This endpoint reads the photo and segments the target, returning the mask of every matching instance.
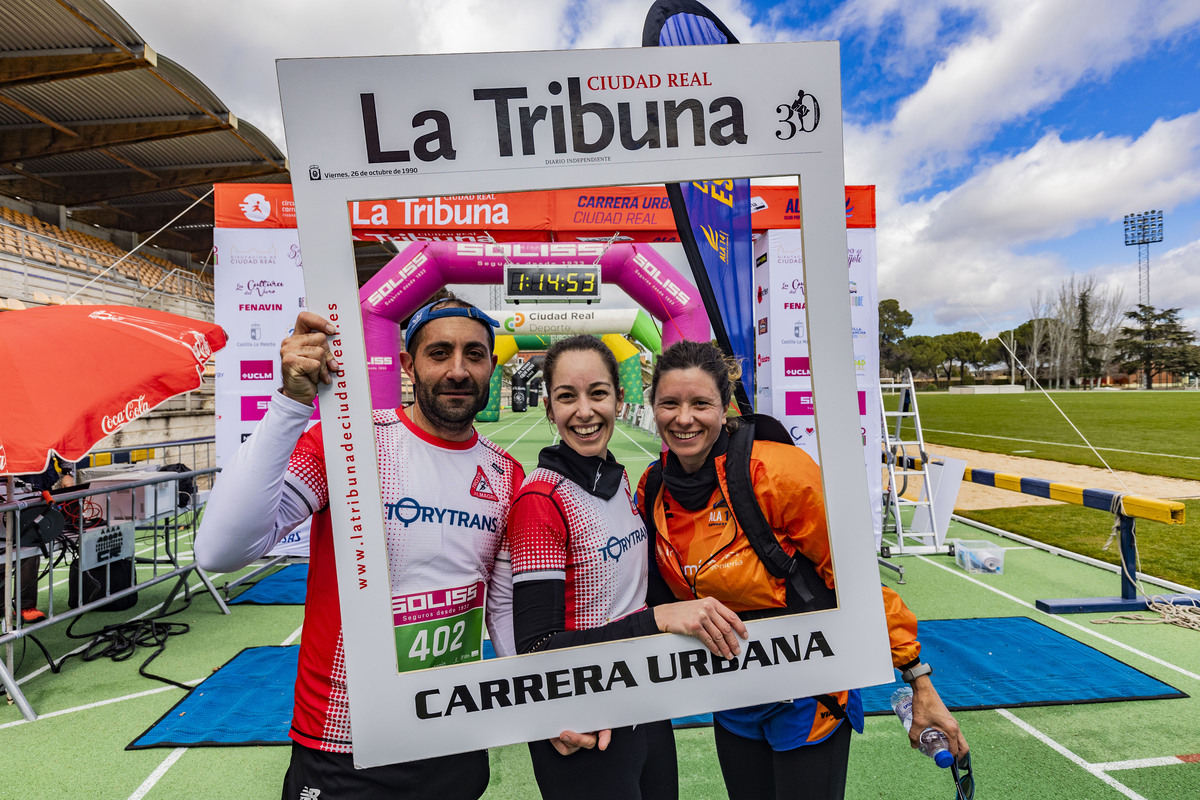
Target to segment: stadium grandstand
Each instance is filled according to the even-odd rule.
[[[212,185],[219,182],[289,182],[288,163],[281,149],[258,129],[237,117],[208,87],[181,65],[156,52],[114,9],[101,0],[4,0],[4,25],[0,27],[0,312],[53,304],[103,303],[149,307],[204,320],[213,320]],[[200,391],[173,400],[101,445],[114,446],[212,434],[212,375]]]
[[[285,155],[265,134],[235,116],[217,96],[185,68],[158,53],[109,6],[100,0],[5,0],[5,25],[0,28],[0,309],[11,309],[55,303],[115,303],[146,306],[212,320],[212,202],[209,192],[214,182],[285,182],[290,180]]]

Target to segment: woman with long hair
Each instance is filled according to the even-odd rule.
[[[513,570],[514,633],[518,652],[524,653],[666,632],[693,634],[715,654],[728,658],[740,652],[738,638],[746,628],[730,610],[713,598],[646,608],[648,555],[646,529],[636,507],[625,470],[607,450],[622,400],[617,362],[609,349],[594,336],[579,335],[554,343],[544,359],[543,374],[548,393],[546,413],[562,441],[540,452],[537,469],[530,474],[515,498],[508,524]],[[679,794],[674,741],[670,720],[584,735],[566,731],[558,739],[529,743],[535,773],[543,798],[674,798]]]
[[[654,540],[655,565],[651,572],[650,601],[717,598],[744,620],[814,609],[813,595],[833,598],[835,586],[819,467],[801,448],[773,441],[752,441],[752,428],[726,416],[739,371],[737,365],[712,344],[680,341],[659,356],[652,378],[650,398],[657,428],[668,450],[643,476],[640,486],[641,510]],[[862,732],[863,710],[857,690],[714,713],[715,748],[731,800],[772,800],[776,798],[838,799],[844,797],[851,727]],[[915,617],[894,591],[883,590],[893,662],[914,690],[911,742],[929,725],[945,732],[956,757],[969,750],[957,724],[931,684],[928,665],[920,663]],[[806,600],[792,582],[772,576],[732,509],[740,505],[730,495],[730,473],[745,463],[728,463],[727,452],[749,448],[749,487],[772,533],[785,553],[796,553],[817,585]]]

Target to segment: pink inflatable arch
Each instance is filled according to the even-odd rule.
[[[681,339],[707,341],[711,338],[709,322],[695,287],[647,244],[594,242],[504,243],[461,242],[414,242],[405,248],[359,290],[373,406],[381,408],[396,407],[400,402],[399,362],[396,357],[401,349],[401,321],[417,309],[426,299],[447,284],[501,284],[506,260],[514,263],[601,264],[601,282],[616,284],[644,309],[663,323],[663,348]]]

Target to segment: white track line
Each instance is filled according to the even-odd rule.
[[[103,706],[173,690],[178,690],[177,686],[165,686],[158,688],[114,698],[98,701],[83,705],[38,715],[38,720],[64,715]],[[28,720],[22,719],[0,725],[0,730],[28,723]],[[191,686],[200,683],[203,679],[197,679],[185,682]]]
[[[542,422],[544,420],[535,420],[535,422],[525,431],[517,437],[517,438],[507,445],[506,449],[512,448],[523,438]]]
[[[1064,618],[1060,615],[1052,615],[1037,609],[1036,606],[969,576],[956,569],[936,562],[924,556],[915,556],[920,560],[991,591],[1043,616],[1069,626],[1112,645],[1121,648],[1162,666],[1168,668],[1194,680],[1200,681],[1200,675],[1101,634],[1092,629]]]
[[[523,420],[517,419],[497,429],[486,434],[489,439],[495,434]],[[492,424],[498,424],[497,422]]]
[[[631,442],[645,453],[652,459],[656,459],[657,458],[656,454],[652,453],[635,440],[626,432],[625,432],[621,426],[615,426],[617,430]]]
[[[1083,769],[1101,780],[1114,789],[1132,800],[1147,800],[1143,796],[1135,792],[1107,774],[1099,765],[1091,764],[1034,727],[1023,721],[1005,709],[995,709],[999,714]]]
[[[288,637],[282,642],[282,645],[285,646],[291,645],[296,639],[300,637],[303,629],[303,625],[301,625]]]
[[[182,756],[187,750],[187,748],[177,748],[170,753],[156,769],[138,788],[134,793],[130,795],[129,800],[140,800],[146,796],[157,783],[166,773]]]
[[[140,800],[146,795],[189,748],[177,748],[159,766],[138,788],[130,797],[129,800]],[[294,631],[288,638],[284,640],[283,645],[289,645],[300,635],[303,625]]]
[[[1117,771],[1150,767],[1167,766],[1190,763],[1174,756],[1150,758],[1092,764],[1097,768],[1106,771]]]
[[[1104,447],[1092,447],[1088,445],[1084,445],[1017,438],[1013,437],[992,435],[955,431],[949,431],[926,428],[922,430],[929,432],[1018,442],[1031,443],[1050,446],[1078,448],[1091,450],[1092,449],[1111,452],[1193,460],[1200,460],[1200,457],[1129,450]]]

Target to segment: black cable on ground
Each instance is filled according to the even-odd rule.
[[[134,655],[139,647],[152,647],[156,649],[144,661],[138,671],[142,676],[190,691],[193,687],[147,671],[148,665],[165,650],[170,637],[187,633],[191,627],[185,623],[164,622],[164,618],[180,613],[191,606],[192,594],[184,585],[185,603],[175,610],[163,612],[151,617],[108,625],[99,630],[84,634],[73,634],[73,627],[83,615],[72,620],[66,632],[69,639],[93,639],[82,651],[68,654],[55,662],[46,647],[33,635],[28,636],[43,652],[53,673],[58,673],[67,660],[77,655],[86,663],[106,657],[116,662],[127,660]]]

